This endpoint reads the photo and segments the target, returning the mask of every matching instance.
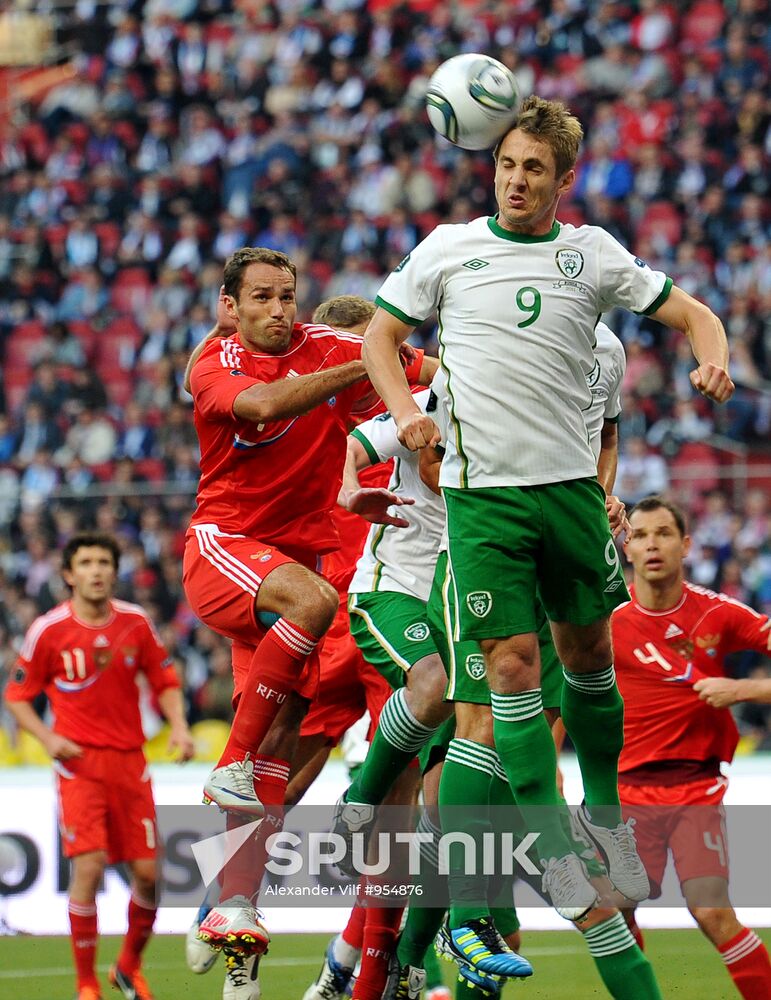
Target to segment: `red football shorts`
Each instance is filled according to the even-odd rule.
[[[717,776],[668,787],[657,785],[636,786],[619,784],[619,793],[625,820],[635,818],[634,830],[638,850],[651,882],[651,899],[661,896],[661,886],[670,849],[680,883],[696,878],[715,877],[728,880],[728,851],[723,800],[728,782],[726,778]]]
[[[391,687],[378,671],[364,660],[350,632],[346,601],[342,598],[337,614],[324,640],[319,659],[320,677],[318,694],[303,722],[300,732],[301,737],[323,735],[333,745],[337,745],[345,732],[368,710],[371,718],[370,734],[374,732],[383,706],[392,693]]]
[[[233,705],[237,706],[254,651],[266,633],[266,627],[256,617],[255,600],[264,579],[279,566],[299,561],[270,545],[248,537],[224,534],[213,525],[196,525],[191,528],[187,536],[183,564],[183,582],[188,602],[194,612],[207,626],[233,640],[232,656],[234,680]],[[303,697],[313,699],[318,688],[318,646],[306,662],[295,691]],[[301,563],[308,568],[316,568],[317,556],[310,554]]]
[[[156,857],[158,840],[152,789],[147,762],[141,749],[131,750],[85,748],[82,757],[55,763],[59,809],[59,821],[64,855],[69,858],[92,851],[106,851],[110,864]]]
[[[255,600],[263,580],[279,566],[297,561],[274,547],[249,537],[224,534],[212,525],[195,525],[187,534],[183,563],[183,584],[189,605],[199,619],[216,632],[255,647],[266,631],[256,618]]]

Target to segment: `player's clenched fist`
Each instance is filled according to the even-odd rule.
[[[732,396],[735,386],[726,369],[718,366],[710,362],[706,362],[690,373],[690,379],[692,384],[702,395],[719,403],[725,402]]]
[[[441,436],[438,428],[432,419],[424,413],[416,412],[398,422],[398,438],[403,445],[411,450],[415,451],[428,445],[434,446],[441,441]]]

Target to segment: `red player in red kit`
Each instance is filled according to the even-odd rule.
[[[652,896],[658,895],[668,855],[671,850],[686,903],[702,931],[717,948],[740,994],[748,1000],[771,1000],[771,966],[766,949],[756,934],[740,924],[729,900],[727,849],[722,801],[728,783],[719,766],[732,760],[739,736],[729,710],[711,707],[698,693],[700,680],[725,676],[725,655],[750,648],[767,654],[771,648],[771,620],[729,597],[686,583],[682,565],[691,545],[680,509],[658,497],[648,497],[630,512],[625,552],[634,569],[632,600],[615,611],[611,619],[618,685],[624,699],[624,744],[619,765],[619,791],[626,818],[634,817],[637,846],[651,880]]]
[[[205,784],[204,798],[241,817],[261,819],[267,806],[283,806],[293,744],[302,714],[318,686],[317,645],[333,621],[339,601],[335,589],[316,572],[321,556],[339,547],[339,537],[330,516],[340,487],[350,413],[372,392],[360,360],[362,339],[320,325],[296,324],[295,267],[284,254],[260,248],[243,248],[227,261],[224,272],[224,307],[237,329],[234,335],[209,339],[191,371],[191,382],[201,453],[201,480],[197,506],[187,536],[183,579],[190,606],[207,625],[234,640],[233,655],[237,707],[231,734],[220,761]],[[221,906],[213,909],[201,926],[201,937],[215,946],[234,946],[244,952],[264,950],[269,939],[253,908],[225,869]],[[393,497],[382,491],[363,491],[349,509],[374,521],[385,517]],[[423,359],[418,353],[410,365],[418,369]],[[245,875],[231,864],[234,881]]]
[[[133,874],[127,934],[115,967],[110,970],[110,980],[128,999],[153,1000],[141,970],[141,953],[151,933],[156,911],[156,826],[152,790],[142,749],[144,738],[140,717],[137,675],[143,673],[171,725],[171,743],[185,760],[193,755],[193,743],[185,721],[179,684],[173,665],[142,608],[112,598],[120,551],[112,536],[84,532],[71,538],[62,552],[63,574],[73,597],[36,620],[27,633],[15,670],[5,692],[6,704],[21,726],[38,738],[55,762],[63,851],[72,861],[69,909],[79,1000],[99,1000],[100,992],[95,966],[97,935],[96,893],[107,863],[128,862]],[[56,721],[51,729],[36,714],[31,703],[42,691],[47,695]]]

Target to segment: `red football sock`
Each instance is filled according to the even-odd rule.
[[[256,793],[266,808],[265,817],[256,832],[246,841],[223,868],[221,899],[226,900],[240,894],[250,899],[258,892],[264,872],[266,857],[265,843],[269,836],[281,830],[284,816],[284,803],[290,768],[289,761],[258,755],[254,759],[254,776]],[[231,830],[244,825],[244,821],[229,814],[227,818],[227,829]]]
[[[347,925],[341,933],[343,940],[351,947],[361,951],[363,945],[364,931],[367,911],[361,903],[357,902],[352,909],[350,913]]]
[[[386,984],[389,960],[396,944],[403,908],[385,908],[375,906],[367,909],[360,970],[353,993],[353,1000],[380,1000]]]
[[[644,951],[644,937],[642,931],[636,923],[634,916],[628,925],[629,929],[641,951]]]
[[[88,986],[98,988],[99,984],[96,976],[95,965],[98,937],[97,926],[97,912],[95,904],[79,904],[70,900],[68,907],[71,931],[71,943],[75,965],[78,989]]]
[[[718,950],[737,989],[745,1000],[771,1000],[771,963],[768,952],[760,938],[751,929],[743,928],[741,932],[723,945],[719,946]]]
[[[145,899],[133,891],[128,908],[128,926],[117,961],[120,970],[130,975],[140,967],[142,953],[151,935],[157,911],[156,902]]]
[[[236,760],[242,760],[245,754],[260,746],[280,708],[297,683],[306,661],[319,639],[283,618],[274,624],[254,651],[243,691],[238,705],[228,741],[217,766],[224,766]]]

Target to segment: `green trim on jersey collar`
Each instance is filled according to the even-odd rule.
[[[366,436],[357,428],[351,431],[351,436],[355,438],[362,446],[365,450],[369,458],[372,465],[380,464],[381,460],[378,454]]]
[[[641,311],[638,315],[650,315],[658,310],[668,298],[671,292],[673,285],[673,279],[667,276],[661,292],[650,305],[646,309]]]
[[[407,325],[414,327],[418,326],[424,321],[409,316],[400,310],[399,308],[383,299],[378,295],[375,300],[376,306],[382,308]]]
[[[562,227],[559,222],[555,220],[551,229],[547,234],[537,236],[514,232],[505,229],[500,226],[497,220],[498,216],[488,218],[487,223],[490,230],[494,235],[513,242],[522,243],[541,243],[554,241],[558,236]]]

